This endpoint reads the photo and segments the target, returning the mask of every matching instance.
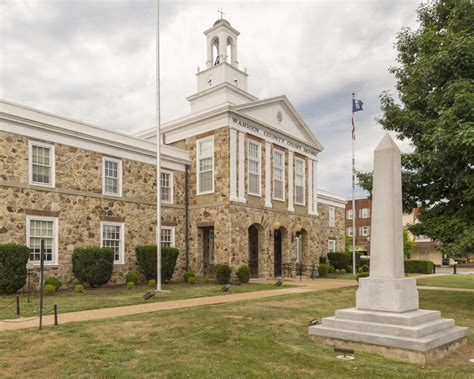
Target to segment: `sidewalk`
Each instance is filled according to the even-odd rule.
[[[147,303],[136,305],[90,310],[60,314],[58,316],[58,324],[89,321],[161,311],[178,309],[208,305],[212,305],[260,299],[285,295],[299,294],[316,291],[320,291],[329,289],[355,286],[357,282],[350,280],[340,280],[336,279],[322,280],[317,280],[303,279],[300,285],[296,281],[290,280],[284,280],[287,284],[298,285],[297,287],[232,294],[231,293],[223,295],[170,301],[162,302]],[[38,327],[39,323],[38,317],[32,318],[22,318],[10,320],[0,320],[0,332],[5,331],[32,328]],[[54,325],[54,315],[43,316],[43,326],[47,326]]]

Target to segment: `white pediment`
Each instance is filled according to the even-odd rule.
[[[240,105],[234,106],[233,110],[250,118],[258,121],[275,130],[283,133],[307,144],[321,151],[323,147],[298,113],[285,96],[256,101]]]

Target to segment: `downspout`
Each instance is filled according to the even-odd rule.
[[[187,163],[185,166],[185,272],[189,272],[189,166]]]

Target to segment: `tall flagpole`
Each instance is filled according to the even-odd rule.
[[[355,243],[356,230],[355,221],[356,215],[355,204],[355,160],[354,145],[355,137],[354,114],[354,108],[353,108],[355,93],[352,93],[352,247],[353,275],[356,275],[356,266]]]
[[[156,55],[156,197],[157,219],[156,234],[157,256],[157,284],[156,290],[161,292],[161,171],[160,166],[161,162],[160,133],[160,53],[159,30],[159,0],[156,0]]]

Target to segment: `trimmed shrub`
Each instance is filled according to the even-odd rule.
[[[248,266],[246,265],[240,265],[236,273],[240,283],[248,283],[250,278],[250,271]]]
[[[335,271],[334,267],[329,265],[328,268],[328,273],[334,273]]]
[[[367,273],[369,272],[369,266],[367,265],[363,265],[362,267],[361,265],[362,272]]]
[[[142,245],[136,247],[136,255],[138,263],[145,276],[146,280],[157,279],[157,249],[156,245]],[[179,253],[178,249],[171,247],[161,247],[161,275],[162,283],[170,281],[173,275]]]
[[[405,260],[404,263],[405,273],[415,273],[432,274],[433,272],[433,262],[431,261],[417,260]]]
[[[354,266],[350,265],[346,267],[346,272],[348,273],[352,273],[353,269],[353,267]]]
[[[129,282],[127,282],[127,289],[134,289],[135,287],[135,282],[131,281]]]
[[[341,272],[341,270],[339,269],[335,269],[335,273],[338,274],[342,273]]]
[[[362,267],[360,267],[357,269],[357,273],[362,273],[363,271]]]
[[[56,291],[56,287],[54,285],[50,284],[46,284],[44,287],[44,294],[47,295],[53,295]]]
[[[55,287],[56,291],[57,292],[61,286],[62,284],[62,283],[58,278],[54,277],[48,277],[45,281],[45,285],[52,285]]]
[[[77,293],[83,293],[84,291],[84,286],[80,284],[76,284],[74,287],[74,292]]]
[[[204,277],[203,279],[203,283],[207,284],[208,282],[209,284],[209,278],[208,277]]]
[[[197,278],[194,276],[190,276],[189,278],[188,276],[187,283],[191,285],[192,285],[196,283],[197,282]]]
[[[216,264],[214,267],[214,272],[218,283],[224,285],[224,284],[228,284],[230,283],[231,273],[231,268],[226,264]]]
[[[319,267],[319,277],[327,277],[328,272],[329,270],[329,266],[326,264],[320,264]]]
[[[328,253],[327,256],[330,263],[335,269],[346,269],[347,266],[352,265],[353,261],[352,257],[352,253],[339,252],[336,252],[332,253]],[[361,252],[356,252],[356,267],[360,267],[361,262],[360,256],[364,254]]]
[[[326,266],[327,262],[327,257],[325,256],[320,256],[319,259],[319,263],[321,264],[325,264]]]
[[[0,293],[10,294],[15,292],[25,286],[27,277],[27,270],[26,266],[29,258],[29,248],[23,245],[13,244],[4,244],[0,246]]]
[[[185,282],[189,282],[188,281],[190,277],[195,277],[195,273],[193,272],[186,272],[183,274],[183,278]]]
[[[346,269],[341,269],[340,272],[342,274],[346,274],[347,273]]]
[[[154,287],[158,284],[157,283],[155,279],[152,279],[148,280],[148,286],[153,287]]]
[[[369,273],[367,272],[363,272],[359,274],[358,274],[356,278],[357,278],[357,280],[358,282],[360,277],[361,278],[369,277]]]
[[[107,283],[110,279],[112,275],[114,259],[114,254],[112,250],[108,248],[89,247],[87,248],[76,248],[73,253],[72,258],[72,263],[73,265],[72,270],[74,275],[80,283],[85,283],[93,287],[99,286]]]
[[[139,280],[140,278],[138,273],[132,271],[127,273],[125,280],[128,285],[129,282],[133,282],[135,286],[139,284]]]

